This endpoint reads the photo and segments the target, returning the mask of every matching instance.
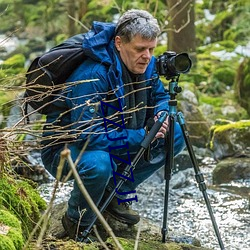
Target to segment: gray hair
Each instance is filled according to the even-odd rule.
[[[143,38],[148,40],[152,40],[156,38],[160,33],[160,29],[157,20],[148,12],[144,10],[137,10],[133,9],[126,12],[120,17],[116,26],[116,36],[120,36],[124,41],[125,42],[130,42],[135,35],[139,35]]]

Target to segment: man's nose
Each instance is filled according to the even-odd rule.
[[[151,54],[149,50],[145,50],[142,56],[144,59],[150,59],[151,58]]]

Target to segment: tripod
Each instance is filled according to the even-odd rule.
[[[194,168],[196,181],[197,181],[199,188],[203,195],[213,226],[218,242],[220,246],[221,250],[225,250],[218,228],[208,197],[206,190],[206,186],[203,175],[200,170],[189,138],[189,134],[187,130],[184,118],[182,113],[180,112],[177,113],[177,100],[175,99],[176,95],[182,91],[181,87],[178,86],[178,81],[179,77],[178,76],[176,80],[172,79],[169,83],[169,92],[170,96],[169,105],[169,112],[168,116],[169,122],[169,130],[168,134],[166,138],[166,143],[167,149],[165,165],[165,185],[164,210],[162,232],[162,242],[164,243],[166,242],[167,226],[168,204],[169,192],[169,183],[171,178],[174,161],[174,125],[176,116],[181,128],[184,138],[189,155]]]
[[[210,216],[221,250],[225,250],[213,213],[206,191],[206,187],[203,176],[199,169],[197,161],[190,142],[184,119],[181,113],[177,113],[176,110],[177,102],[175,98],[177,94],[181,92],[181,89],[178,85],[178,77],[177,80],[172,79],[169,84],[169,91],[170,95],[169,106],[169,114],[166,112],[162,112],[159,118],[155,123],[145,138],[140,145],[141,147],[131,163],[131,165],[127,165],[124,170],[122,175],[129,178],[131,173],[130,169],[134,170],[138,162],[153,140],[158,131],[161,127],[168,115],[169,117],[169,131],[166,140],[168,150],[166,155],[165,170],[165,178],[166,182],[165,189],[164,212],[163,218],[162,237],[162,242],[166,243],[167,225],[168,204],[169,186],[169,182],[171,178],[171,174],[173,166],[174,160],[174,128],[175,118],[177,117],[180,124],[189,154],[194,167],[196,180],[199,185],[199,189],[201,190],[206,203],[207,208],[209,212]],[[107,207],[115,196],[117,189],[118,191],[127,179],[123,177],[121,177],[114,190],[110,194],[99,210],[100,210],[101,214]],[[88,236],[90,233],[97,219],[97,216],[95,216],[90,224],[84,231],[82,234],[83,240],[87,240]]]

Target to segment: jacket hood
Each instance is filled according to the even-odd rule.
[[[108,65],[112,64],[112,60],[111,58],[113,55],[114,42],[115,28],[115,24],[111,23],[107,23],[94,21],[91,30],[85,34],[85,35],[82,46],[85,51],[86,55],[95,60]]]

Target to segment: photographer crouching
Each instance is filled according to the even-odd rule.
[[[168,112],[169,93],[165,90],[159,76],[156,65],[165,67],[166,59],[171,67],[171,58],[178,59],[174,56],[165,55],[158,60],[152,55],[157,44],[157,36],[161,33],[156,19],[146,11],[140,10],[129,10],[122,15],[118,21],[117,25],[110,23],[94,22],[91,30],[87,33],[83,42],[87,57],[68,79],[69,83],[85,80],[92,80],[69,86],[61,92],[61,98],[53,103],[54,107],[47,116],[46,127],[43,134],[43,142],[42,159],[46,169],[55,177],[60,158],[60,153],[64,148],[66,143],[70,150],[73,161],[77,161],[77,171],[89,194],[97,206],[103,203],[108,195],[116,186],[117,178],[139,149],[141,144],[147,133],[147,124],[149,119],[157,121],[162,112]],[[147,155],[141,158],[136,165],[131,181],[126,181],[122,186],[117,194],[107,207],[106,212],[121,222],[132,225],[138,223],[140,219],[139,214],[130,208],[130,201],[126,195],[130,193],[135,193],[138,185],[142,183],[165,164],[166,149],[165,144],[165,136],[168,131],[168,116],[156,134]],[[62,220],[63,227],[69,237],[78,241],[82,241],[82,233],[89,225],[95,216],[75,182],[68,204],[68,209]],[[184,149],[185,144],[179,124],[175,122],[174,151],[175,156]],[[62,178],[68,174],[70,167],[65,163]],[[59,132],[69,134],[71,139],[65,140],[64,136],[58,137]],[[59,112],[66,107],[69,112]],[[82,149],[86,146],[85,151],[81,154]],[[83,217],[80,213],[85,210]]]

